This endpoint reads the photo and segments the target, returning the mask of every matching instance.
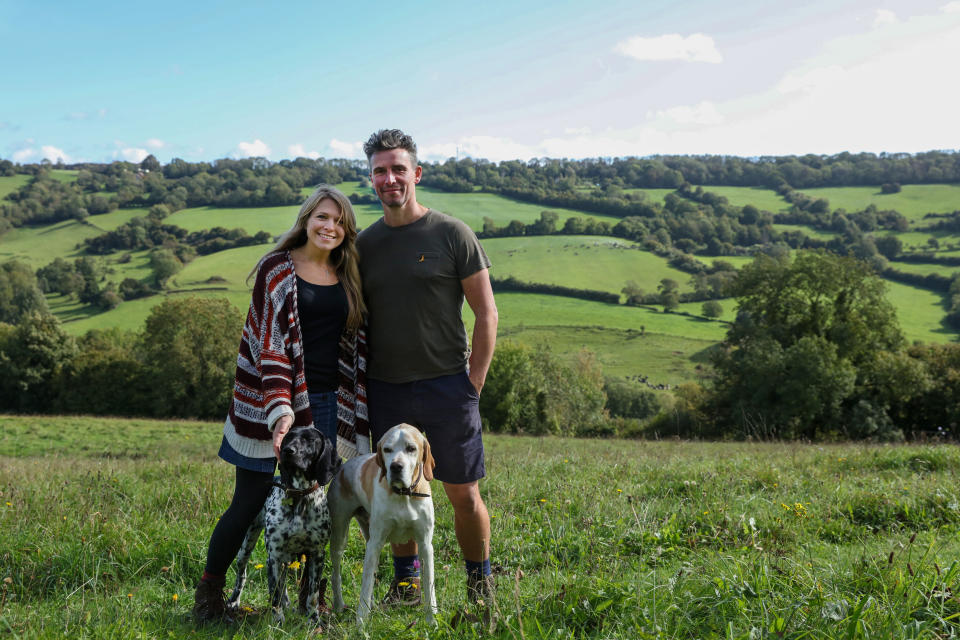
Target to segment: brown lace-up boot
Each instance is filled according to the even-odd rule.
[[[467,575],[467,597],[469,605],[465,610],[455,613],[451,622],[451,626],[456,627],[463,623],[482,623],[482,630],[489,634],[495,633],[497,624],[496,619],[495,585],[493,575],[481,576]]]
[[[224,582],[207,579],[201,579],[195,592],[193,614],[195,622],[200,625],[215,621],[232,622],[232,617],[226,608],[223,592]]]

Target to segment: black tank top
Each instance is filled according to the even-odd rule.
[[[338,371],[339,340],[344,330],[349,309],[346,293],[341,283],[330,285],[317,285],[306,281],[297,276],[298,309],[304,349],[304,362],[308,391],[312,393],[336,390],[339,382]]]

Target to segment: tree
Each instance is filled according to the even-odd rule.
[[[721,316],[723,312],[723,307],[717,300],[709,300],[702,304],[702,315],[709,318],[717,318]]]
[[[76,346],[73,338],[64,332],[58,320],[54,316],[33,311],[22,318],[19,325],[0,331],[0,406],[14,411],[34,411],[49,410],[56,399],[57,387],[53,382],[59,375],[61,370],[72,358],[76,352]]]
[[[152,252],[150,255],[149,263],[158,287],[162,287],[167,280],[182,269],[183,265],[174,253],[167,249],[159,249]]]
[[[717,373],[713,399],[717,415],[741,436],[786,437],[863,437],[858,420],[867,414],[882,417],[888,412],[891,390],[877,386],[896,384],[890,377],[876,375],[880,353],[898,353],[904,343],[892,305],[884,298],[884,284],[864,262],[821,251],[798,253],[794,260],[759,256],[743,269],[732,287],[738,303],[738,314],[714,360]],[[897,437],[891,421],[877,418],[878,431],[872,437]]]
[[[21,320],[33,314],[45,314],[49,313],[47,302],[38,285],[37,277],[29,266],[22,262],[15,260],[10,260],[0,265],[0,322],[12,324],[19,324]]]
[[[675,310],[679,305],[679,285],[675,280],[668,278],[663,278],[658,286],[658,291],[660,295],[659,302],[663,307],[665,312]]]
[[[206,418],[221,417],[227,411],[235,372],[237,345],[243,321],[238,310],[223,298],[169,298],[154,308],[147,319],[143,336],[143,359],[153,387],[152,408],[155,415]]]
[[[145,171],[149,172],[153,172],[160,171],[162,167],[160,163],[154,155],[151,154],[146,157],[140,162],[140,168]]]

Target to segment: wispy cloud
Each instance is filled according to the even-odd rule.
[[[161,149],[166,147],[166,143],[162,140],[155,138],[151,138],[145,141],[146,146],[151,149]]]
[[[47,159],[54,163],[62,160],[65,163],[70,163],[75,161],[69,155],[60,148],[50,145],[43,145],[38,149],[32,146],[21,148],[12,154],[13,161],[18,163],[31,162],[35,162],[43,159]]]
[[[676,60],[689,62],[720,63],[723,59],[712,37],[700,33],[696,33],[688,36],[683,36],[679,34],[669,34],[653,37],[646,37],[638,36],[622,41],[616,45],[614,51],[624,56],[643,61],[672,61]]]
[[[704,101],[692,106],[682,105],[651,113],[652,119],[684,126],[693,125],[715,125],[723,122],[723,117],[713,102]]]
[[[269,157],[271,153],[270,147],[260,139],[256,139],[252,142],[239,142],[234,155],[239,158],[258,157]]]
[[[66,121],[85,121],[105,118],[107,114],[107,109],[102,108],[92,112],[82,111],[78,111],[67,113],[61,118]]]
[[[899,21],[896,14],[893,11],[885,9],[878,9],[875,13],[873,24],[874,28],[898,23]]]
[[[960,13],[960,0],[954,0],[941,6],[941,11],[945,13]]]
[[[330,141],[328,145],[332,153],[333,157],[352,158],[364,158],[362,142],[345,142],[335,138]]]
[[[316,151],[305,151],[303,144],[294,144],[288,146],[287,151],[290,157],[293,158],[302,157],[314,159],[321,157],[320,153]]]
[[[115,150],[113,153],[114,158],[125,160],[129,162],[139,163],[150,154],[146,149],[133,147],[125,147]]]

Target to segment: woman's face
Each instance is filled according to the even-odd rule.
[[[318,249],[326,251],[331,251],[340,245],[344,240],[345,232],[339,207],[335,201],[328,198],[320,201],[308,217],[306,225],[307,243]]]

